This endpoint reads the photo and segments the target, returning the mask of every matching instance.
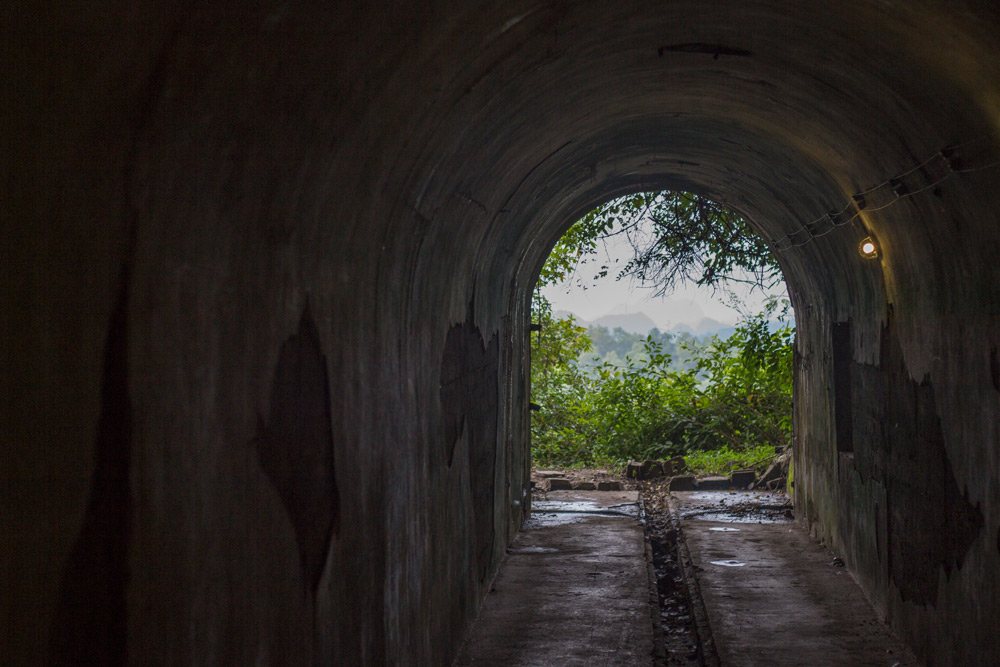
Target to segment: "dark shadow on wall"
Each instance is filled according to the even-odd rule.
[[[127,616],[128,552],[132,529],[132,508],[129,476],[132,454],[132,408],[128,390],[128,313],[130,269],[127,263],[122,269],[120,291],[110,322],[104,351],[100,414],[95,442],[95,467],[81,531],[74,546],[61,584],[51,640],[50,665],[127,665]]]
[[[441,364],[440,397],[443,415],[445,457],[448,467],[452,466],[457,447],[464,432],[467,437],[467,446],[475,532],[475,553],[478,579],[482,582],[489,568],[494,538],[494,504],[497,426],[499,397],[499,379],[498,375],[499,349],[498,337],[496,333],[486,342],[478,328],[471,321],[471,316],[466,322],[452,327],[448,332]]]
[[[959,487],[946,449],[933,386],[927,377],[918,383],[910,377],[891,319],[882,332],[880,365],[853,364],[853,382],[863,389],[855,393],[853,413],[865,417],[854,422],[855,467],[861,478],[874,480],[882,485],[886,494],[886,536],[888,571],[903,600],[922,605],[936,606],[939,572],[942,567],[946,576],[961,568],[966,553],[983,528],[984,519],[980,506],[970,504],[967,491]],[[858,396],[866,397],[863,404]]]
[[[339,531],[340,511],[332,430],[328,373],[317,330],[307,305],[302,315],[297,333],[287,339],[282,346],[274,373],[269,417],[266,423],[260,425],[255,443],[261,467],[278,491],[295,531],[303,573],[310,590],[314,594],[322,576],[331,539]]]

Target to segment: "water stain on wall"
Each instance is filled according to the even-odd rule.
[[[323,354],[317,330],[307,306],[302,315],[297,333],[287,339],[282,346],[274,373],[268,420],[260,426],[255,443],[261,467],[278,491],[295,531],[302,568],[311,591],[315,592],[321,578],[330,542],[339,530],[340,506],[335,461],[330,402],[331,398],[326,359]]]
[[[855,466],[862,478],[877,480],[886,489],[886,538],[889,575],[905,600],[924,605],[936,606],[939,573],[942,568],[947,577],[961,567],[966,553],[983,528],[984,518],[979,504],[971,505],[967,489],[960,488],[946,449],[933,385],[927,377],[919,382],[910,377],[891,321],[883,331],[879,366],[853,364],[854,382],[864,389],[854,395],[866,397],[864,402],[855,399],[853,412],[864,417],[854,422]]]
[[[465,432],[468,439],[468,458],[472,496],[472,506],[475,523],[475,549],[479,580],[483,580],[488,570],[494,537],[494,504],[497,425],[499,401],[499,342],[496,333],[486,342],[479,329],[470,321],[454,326],[449,330],[441,363],[440,398],[443,414],[445,458],[449,467],[452,465],[457,444]]]

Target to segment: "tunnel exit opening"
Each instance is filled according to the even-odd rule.
[[[532,304],[531,403],[532,460],[535,467],[572,466],[623,470],[629,461],[647,461],[641,468],[630,468],[632,476],[668,476],[690,471],[716,476],[742,471],[736,482],[743,488],[767,471],[777,455],[790,459],[792,412],[792,346],[794,323],[780,268],[767,245],[741,216],[705,197],[685,192],[663,191],[633,194],[608,201],[580,218],[555,244],[541,271]],[[780,471],[767,480],[773,487],[786,487]]]
[[[686,192],[664,191],[628,195],[607,202],[584,215],[555,244],[540,274],[531,309],[531,397],[532,517],[524,530],[534,540],[541,530],[590,514],[607,514],[603,491],[621,490],[641,513],[658,647],[677,664],[707,664],[715,650],[704,626],[705,613],[692,576],[678,555],[683,547],[679,519],[718,522],[718,535],[738,535],[742,523],[790,523],[792,506],[786,495],[791,455],[793,318],[781,270],[767,245],[741,216],[707,198]],[[598,530],[580,530],[581,539],[599,542]],[[726,567],[746,565],[741,560],[723,559]],[[749,486],[781,493],[748,492]]]

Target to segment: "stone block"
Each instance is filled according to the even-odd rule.
[[[626,467],[626,477],[637,480],[645,480],[654,479],[663,476],[663,469],[658,461],[648,460],[641,462],[630,461]]]
[[[707,477],[697,480],[697,490],[724,490],[730,488],[731,481],[729,477],[715,476]]]
[[[642,463],[645,470],[645,479],[654,479],[664,475],[664,471],[659,461],[647,460]]]
[[[677,455],[679,456],[672,457],[669,461],[671,465],[672,470],[672,474],[678,474],[682,472],[687,469],[683,456]]]
[[[542,481],[542,488],[547,491],[564,490],[572,490],[572,484],[570,480],[565,478],[553,477],[555,478],[548,478]]]
[[[617,481],[602,481],[597,483],[597,491],[622,491],[622,484]]]
[[[738,470],[733,472],[732,472],[730,477],[732,487],[739,489],[747,489],[754,481],[756,476],[754,470]]]
[[[578,481],[574,486],[574,490],[596,490],[596,486],[594,482],[588,481]]]
[[[766,488],[770,489],[779,488],[784,488],[788,478],[792,452],[791,448],[787,448],[784,453],[776,457],[769,467],[763,474],[761,478],[755,482],[755,488]]]
[[[696,480],[694,476],[686,475],[688,476],[678,476],[673,478],[670,483],[670,491],[691,491],[695,489]]]

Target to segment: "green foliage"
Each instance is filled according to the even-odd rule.
[[[687,453],[694,468],[721,472],[728,466],[755,466],[791,441],[791,370],[793,329],[787,324],[774,328],[770,320],[779,305],[773,300],[762,313],[746,315],[731,336],[700,341],[692,336],[665,334],[655,330],[645,337],[600,327],[585,329],[571,319],[553,319],[550,303],[538,296],[533,303],[533,318],[543,329],[532,336],[532,400],[542,407],[532,415],[533,460],[539,465],[619,465],[630,459],[663,458]],[[539,287],[564,281],[597,256],[598,242],[617,234],[627,234],[636,254],[619,276],[632,275],[655,283],[661,293],[687,279],[711,287],[724,287],[727,280],[746,280],[761,286],[774,286],[780,279],[780,270],[766,245],[739,216],[696,194],[642,193],[614,200],[596,208],[571,227],[556,245],[540,274]],[[607,276],[608,266],[599,266],[594,279]],[[778,321],[787,316],[787,301]]]
[[[590,325],[588,332],[593,344],[592,349],[584,353],[579,359],[580,367],[589,373],[606,363],[619,367],[626,367],[626,357],[637,363],[645,363],[648,359],[646,344],[648,338],[659,345],[662,353],[669,355],[674,368],[695,368],[696,362],[689,356],[688,349],[697,346],[698,340],[695,336],[687,332],[679,334],[663,332],[656,328],[649,331],[647,337],[641,334],[628,332],[619,327],[609,331],[606,327]]]
[[[577,325],[572,317],[565,319],[553,318],[549,302],[537,294],[532,304],[533,321],[542,328],[531,336],[531,381],[533,401],[542,405],[542,409],[533,413],[532,428],[533,456],[540,456],[548,461],[569,464],[585,459],[586,442],[576,430],[578,407],[586,399],[587,381],[577,362],[578,356],[592,348],[586,328]]]
[[[538,281],[538,286],[542,287],[564,281],[574,272],[579,262],[587,256],[596,254],[598,241],[614,222],[610,219],[598,219],[589,213],[588,216],[571,226],[556,243],[542,268]]]
[[[692,472],[698,475],[720,475],[725,476],[738,469],[754,469],[759,473],[763,472],[775,457],[775,448],[771,445],[761,445],[739,450],[725,446],[716,450],[706,450],[694,451],[684,456],[685,463]]]
[[[634,245],[637,257],[624,269],[646,282],[655,282],[661,295],[684,280],[694,280],[698,285],[713,286],[742,272],[754,276],[750,281],[762,286],[772,286],[782,279],[776,260],[763,240],[751,230],[747,222],[735,213],[703,197],[688,193],[651,193],[647,195],[647,215],[653,224],[648,242]],[[639,212],[633,219],[641,218],[643,214]]]
[[[764,312],[746,318],[728,339],[717,339],[697,352],[697,370],[706,385],[693,400],[697,402],[700,431],[711,440],[704,442],[696,439],[691,443],[700,449],[714,449],[716,442],[741,449],[763,443],[784,447],[790,437],[792,409],[792,353],[793,329],[786,324],[774,331],[769,330],[769,320],[777,305],[773,299]]]
[[[540,274],[539,285],[544,286],[567,280],[580,266],[596,259],[599,241],[624,233],[633,246],[636,255],[617,276],[632,275],[655,285],[660,295],[687,279],[712,288],[724,286],[726,280],[747,281],[764,287],[776,285],[781,279],[780,268],[764,241],[752,231],[745,219],[720,205],[699,195],[682,192],[651,192],[632,195],[610,201],[594,209],[571,227],[554,247]],[[601,265],[596,269],[595,279],[607,276],[609,266]]]
[[[532,399],[543,407],[532,418],[533,458],[538,465],[620,465],[630,459],[663,458],[699,450],[753,452],[762,447],[784,447],[789,443],[791,428],[791,351],[792,329],[786,325],[772,331],[768,320],[778,306],[774,302],[762,313],[747,318],[728,339],[713,338],[705,345],[687,339],[678,346],[692,361],[690,368],[677,367],[660,342],[649,336],[642,343],[642,362],[627,353],[620,367],[606,361],[589,373],[582,369],[577,357],[592,346],[585,329],[568,320],[553,319],[548,303],[542,299],[535,308],[535,317],[544,329],[532,339]]]
[[[532,303],[533,321],[540,326],[540,331],[533,336],[532,361],[533,381],[537,370],[542,376],[556,375],[567,372],[581,354],[592,349],[592,342],[588,334],[588,329],[577,324],[572,316],[561,319],[552,317],[551,304],[543,297],[537,294]]]

